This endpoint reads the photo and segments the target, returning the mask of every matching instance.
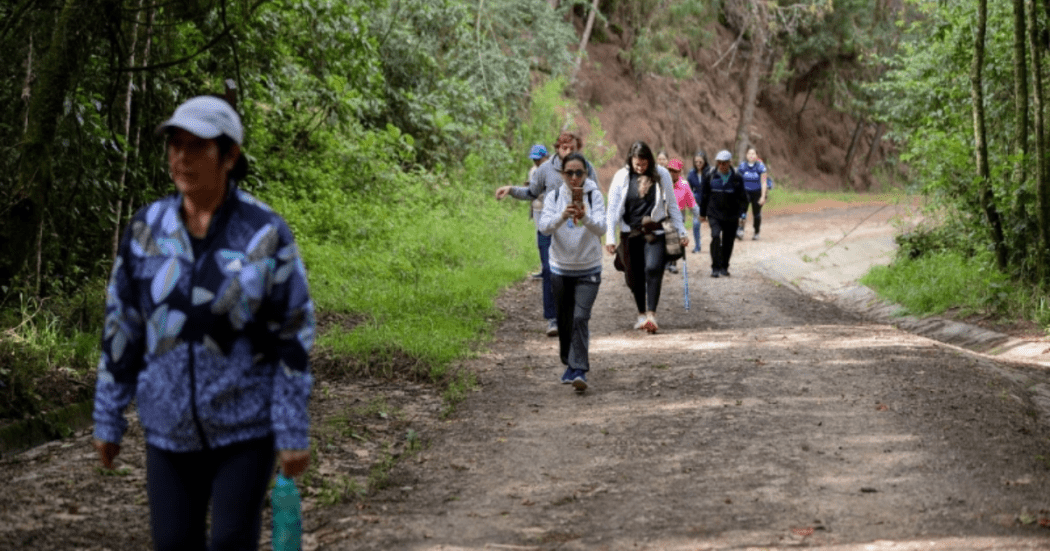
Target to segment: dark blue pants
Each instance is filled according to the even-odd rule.
[[[601,274],[577,277],[552,274],[552,284],[557,306],[557,320],[561,362],[570,368],[589,371],[589,321],[593,305],[596,299],[601,281]]]
[[[537,231],[537,243],[542,265],[542,283],[543,315],[545,320],[552,320],[556,318],[556,312],[555,301],[551,285],[551,274],[549,262],[549,248],[551,243],[552,237]]]
[[[659,234],[652,243],[646,242],[644,234],[628,238],[628,242],[632,283],[631,290],[635,300],[638,313],[643,314],[648,311],[656,311],[660,297],[666,261],[666,247],[664,235]]]
[[[147,445],[147,492],[149,500],[152,534],[156,550],[257,550],[261,526],[261,510],[269,481],[274,472],[275,456],[273,437],[266,437],[219,448],[194,452],[169,452]],[[209,500],[212,508],[211,543],[206,546],[206,522]]]
[[[708,220],[711,237],[710,252],[712,263],[712,270],[728,270],[731,256],[734,248],[736,231],[739,226],[739,218],[721,219],[709,217]]]

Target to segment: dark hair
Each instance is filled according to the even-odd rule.
[[[648,161],[648,166],[645,173],[655,184],[660,181],[656,167],[657,165],[651,149],[644,141],[637,141],[630,147],[626,163],[629,168],[633,166],[631,162],[633,158],[640,158]]]
[[[228,179],[240,182],[247,176],[249,165],[245,154],[241,151],[235,164],[228,174]],[[221,135],[215,138],[219,150],[220,160],[225,159],[235,143],[233,139],[225,135]]]
[[[702,158],[704,163],[702,167],[698,167],[701,169],[708,167],[710,164],[704,151],[699,149],[694,153],[693,161],[694,159],[694,168],[695,166],[695,158],[698,157]]]
[[[588,163],[585,157],[581,153],[577,152],[573,152],[566,156],[562,161],[562,172],[564,172],[566,167],[569,162],[575,160],[579,160],[583,165],[585,172],[589,172],[588,169]]]

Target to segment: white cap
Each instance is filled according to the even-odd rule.
[[[717,153],[715,160],[718,161],[730,161],[732,158],[731,153],[727,150],[722,150]]]
[[[232,107],[225,100],[211,96],[198,96],[183,103],[176,109],[172,117],[157,127],[157,133],[173,128],[183,129],[201,138],[212,139],[222,135],[226,135],[239,145],[243,141],[243,129],[240,118]]]

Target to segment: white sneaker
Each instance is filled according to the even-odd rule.
[[[547,329],[545,333],[549,337],[553,337],[558,335],[558,329],[556,320],[552,319],[548,321]]]
[[[636,322],[634,325],[634,329],[638,330],[643,328],[647,320],[647,316],[643,314],[639,314]]]
[[[739,227],[736,233],[736,239],[738,240],[742,240],[744,236],[744,229]]]
[[[650,334],[655,334],[658,330],[658,326],[656,322],[655,315],[648,315],[645,322],[642,327]]]

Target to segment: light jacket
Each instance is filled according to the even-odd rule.
[[[622,232],[630,232],[630,227],[623,223],[627,193],[630,179],[629,175],[630,167],[625,165],[614,175],[610,184],[606,231],[606,244],[617,244],[617,228]],[[660,179],[660,186],[657,191],[653,210],[651,216],[654,221],[659,222],[669,216],[681,236],[687,237],[681,212],[674,203],[675,194],[670,174],[663,166],[656,166]],[[653,233],[662,234],[662,229]],[[667,208],[670,203],[672,208]]]
[[[586,179],[583,188],[585,214],[578,223],[571,219],[563,220],[561,215],[572,200],[572,192],[568,185],[563,182],[562,186],[551,193],[546,194],[543,211],[540,217],[539,230],[544,234],[553,236],[549,251],[549,260],[552,271],[566,275],[600,272],[602,260],[602,250],[601,237],[606,231],[606,216],[604,199],[598,185],[592,180]]]
[[[180,215],[181,194],[167,196],[138,211],[124,234],[109,282],[94,412],[96,439],[119,444],[127,424],[122,412],[136,396],[139,420],[145,431],[147,443],[163,450],[181,452],[215,448],[274,434],[276,449],[309,449],[307,406],[312,380],[308,367],[308,353],[315,336],[314,307],[309,295],[305,271],[291,232],[282,218],[264,204],[232,184],[229,194],[213,217],[197,257]]]

